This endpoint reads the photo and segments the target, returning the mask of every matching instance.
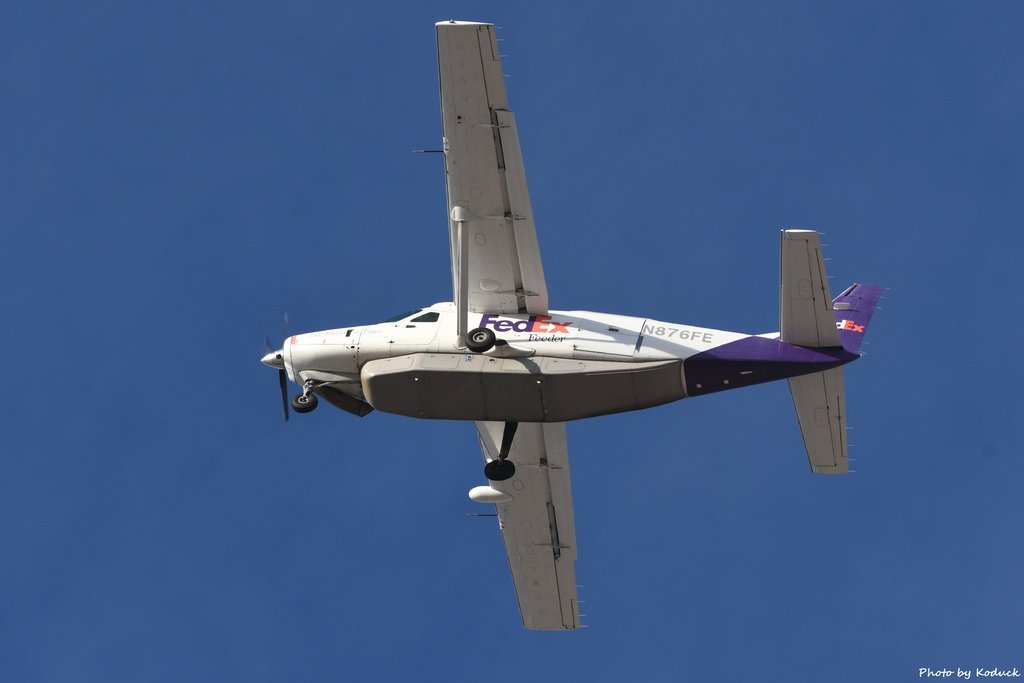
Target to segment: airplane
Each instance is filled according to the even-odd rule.
[[[373,410],[418,418],[475,421],[488,482],[469,491],[471,500],[495,505],[524,626],[535,630],[569,630],[581,627],[575,573],[576,547],[565,422],[644,408],[781,379],[788,381],[811,470],[823,474],[848,473],[844,366],[862,356],[859,350],[882,287],[855,283],[832,299],[817,231],[791,228],[780,232],[780,331],[754,335],[645,318],[579,310],[551,310],[514,116],[509,107],[493,24],[452,20],[436,23],[453,295],[453,302],[436,303],[377,323],[292,335],[261,361],[278,370],[285,420],[289,418],[288,380],[303,388],[289,403],[298,414],[315,410],[320,399],[361,418]]]

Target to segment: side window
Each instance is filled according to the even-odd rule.
[[[439,312],[429,312],[412,319],[410,322],[415,323],[437,322],[439,318]]]
[[[415,310],[404,312],[400,314],[386,319],[380,322],[384,323],[393,322],[397,322],[409,316],[414,315],[423,309],[415,309]]]

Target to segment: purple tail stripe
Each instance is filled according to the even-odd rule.
[[[684,361],[684,373],[688,396],[694,396],[776,380],[828,369],[842,365],[858,358],[857,353],[851,353],[839,347],[813,348],[790,345],[776,339],[754,336],[750,336],[692,356]]]
[[[858,353],[869,323],[883,288],[879,285],[868,285],[855,283],[848,288],[833,300],[833,305],[840,342],[845,349],[852,353]]]

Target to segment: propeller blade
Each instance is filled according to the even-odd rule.
[[[261,360],[265,364],[279,368],[279,383],[285,422],[289,421],[290,415],[288,394],[287,391],[287,374],[282,357],[283,349],[283,342],[282,345],[282,350],[278,351],[270,344],[269,337],[265,337],[265,347],[268,354]],[[282,337],[287,341],[287,328],[289,324],[287,310],[284,314]]]
[[[289,403],[287,393],[287,378],[285,369],[279,369],[279,381],[283,405],[284,415],[285,422],[289,421]]]

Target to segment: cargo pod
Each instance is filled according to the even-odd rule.
[[[364,365],[360,376],[367,402],[380,411],[422,418],[530,422],[558,422],[643,408],[683,398],[685,394],[682,381],[681,361],[677,359],[645,362],[616,362],[609,360],[574,360],[538,357],[522,358],[494,358],[479,354],[412,354],[401,357],[375,360]]]

